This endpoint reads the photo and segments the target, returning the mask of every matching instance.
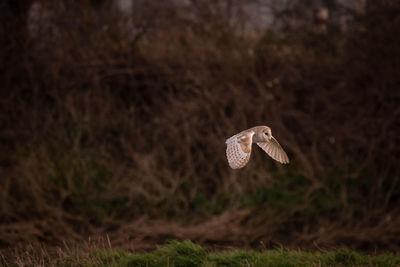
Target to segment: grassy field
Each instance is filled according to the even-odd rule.
[[[22,253],[12,262],[2,261],[5,266],[110,266],[220,266],[399,266],[400,262],[400,255],[390,254],[369,255],[360,253],[344,248],[340,248],[336,250],[328,252],[312,252],[297,250],[289,250],[282,248],[273,249],[260,252],[234,249],[221,251],[212,249],[206,249],[190,241],[171,241],[165,245],[159,247],[154,251],[142,253],[128,253],[121,250],[109,247],[74,250],[68,249],[60,250],[56,256],[51,256],[42,251],[41,255],[34,255],[29,253]]]
[[[138,1],[160,3],[144,7],[126,18],[110,7],[111,1],[36,1],[43,13],[40,20],[29,27],[29,4],[32,0],[20,1],[0,1],[0,62],[4,62],[0,74],[0,255],[9,249],[25,248],[24,253],[16,254],[24,264],[41,250],[26,254],[26,245],[40,243],[49,251],[66,243],[84,243],[90,237],[107,235],[113,247],[129,251],[149,251],[170,240],[190,240],[202,245],[219,245],[268,251],[280,244],[286,248],[316,249],[315,244],[329,251],[345,246],[358,251],[383,253],[400,251],[400,50],[400,6],[399,1],[368,1],[366,13],[355,16],[347,31],[340,31],[334,24],[329,25],[325,34],[315,32],[308,16],[295,28],[282,17],[282,29],[251,33],[244,30],[239,20],[236,24],[220,6],[222,2],[240,3],[245,1]],[[149,254],[132,255],[112,250],[87,249],[88,255],[63,249],[57,257],[41,255],[36,262],[45,261],[60,265],[164,265],[179,266],[188,258],[180,254],[189,251],[199,265],[222,265],[225,261],[243,265],[264,265],[275,259],[277,263],[329,265],[342,261],[346,264],[376,264],[390,256],[369,257],[342,250],[325,254],[309,254],[276,250],[261,254],[239,251],[221,253],[206,251],[191,244],[174,242]],[[226,139],[244,129],[263,124],[268,125],[290,158],[290,164],[283,166],[275,162],[255,145],[247,167],[231,171],[226,158]],[[179,5],[174,2],[191,2],[191,5]],[[304,8],[304,15],[313,12]]]

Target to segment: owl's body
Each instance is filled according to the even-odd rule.
[[[277,161],[284,164],[290,162],[287,155],[276,139],[272,136],[270,127],[264,126],[257,126],[252,128],[245,130],[233,136],[226,140],[227,147],[226,152],[227,157],[229,165],[233,169],[238,169],[244,167],[248,162],[250,158],[252,146],[252,143],[255,143],[259,146],[270,156]]]

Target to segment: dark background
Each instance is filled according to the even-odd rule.
[[[306,5],[294,5],[276,16],[276,26],[259,32],[244,30],[245,16],[232,17],[221,1],[192,1],[187,5],[166,1],[136,7],[135,11],[124,16],[107,1],[41,1],[42,12],[38,23],[29,22],[32,1],[1,1],[0,91],[0,247],[4,249],[39,242],[49,247],[72,241],[81,242],[92,236],[108,235],[113,245],[128,248],[151,248],[170,239],[189,239],[207,245],[270,248],[280,244],[286,247],[314,249],[338,247],[344,245],[361,250],[398,250],[400,246],[400,136],[400,6],[397,1],[372,1],[367,1],[364,12],[347,11],[352,21],[344,31],[333,21],[328,21],[326,30],[316,29]],[[255,147],[249,164],[242,170],[230,170],[225,155],[225,139],[238,132],[256,125],[268,125],[289,155],[291,163],[282,167]]]

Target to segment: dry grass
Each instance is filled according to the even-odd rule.
[[[225,249],[225,250],[206,248],[186,240],[182,241],[173,240],[149,252],[137,251],[131,253],[110,247],[110,242],[102,240],[96,242],[90,241],[75,247],[61,246],[54,255],[50,255],[47,251],[30,248],[16,252],[15,256],[9,259],[0,258],[0,262],[6,266],[211,266],[316,266],[398,266],[400,259],[398,254],[389,253],[368,255],[344,248],[340,248],[330,252],[291,250],[287,250],[280,247],[272,250],[263,250],[259,251],[238,249]]]
[[[0,161],[0,246],[12,247],[30,242],[44,242],[50,245],[60,244],[64,240],[85,240],[87,236],[108,233],[112,241],[122,246],[147,247],[170,238],[188,238],[206,243],[252,246],[273,245],[279,242],[289,246],[332,246],[344,244],[364,249],[398,249],[400,177],[398,169],[400,140],[397,134],[399,127],[399,53],[395,41],[400,27],[398,17],[383,7],[367,14],[369,19],[361,22],[368,30],[322,36],[307,30],[281,33],[267,32],[262,36],[245,36],[229,25],[217,11],[201,6],[183,12],[174,6],[148,10],[130,18],[135,29],[122,27],[120,18],[112,12],[87,6],[78,8],[49,6],[53,15],[47,17],[53,26],[52,34],[42,33],[20,40],[10,35],[1,53],[2,62],[8,62],[1,74],[2,87],[0,104],[1,142]],[[259,124],[269,124],[293,161],[287,168],[277,165],[256,150],[248,167],[240,171],[231,171],[226,163],[224,139],[241,130]]]

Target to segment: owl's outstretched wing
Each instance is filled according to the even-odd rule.
[[[257,142],[257,145],[263,149],[267,154],[275,160],[279,162],[284,164],[289,163],[289,159],[286,153],[278,142],[273,136],[268,142]]]
[[[252,142],[252,138],[254,134],[254,131],[247,131],[233,136],[226,140],[227,147],[226,152],[227,159],[229,164],[232,169],[238,169],[244,167],[250,159]]]

